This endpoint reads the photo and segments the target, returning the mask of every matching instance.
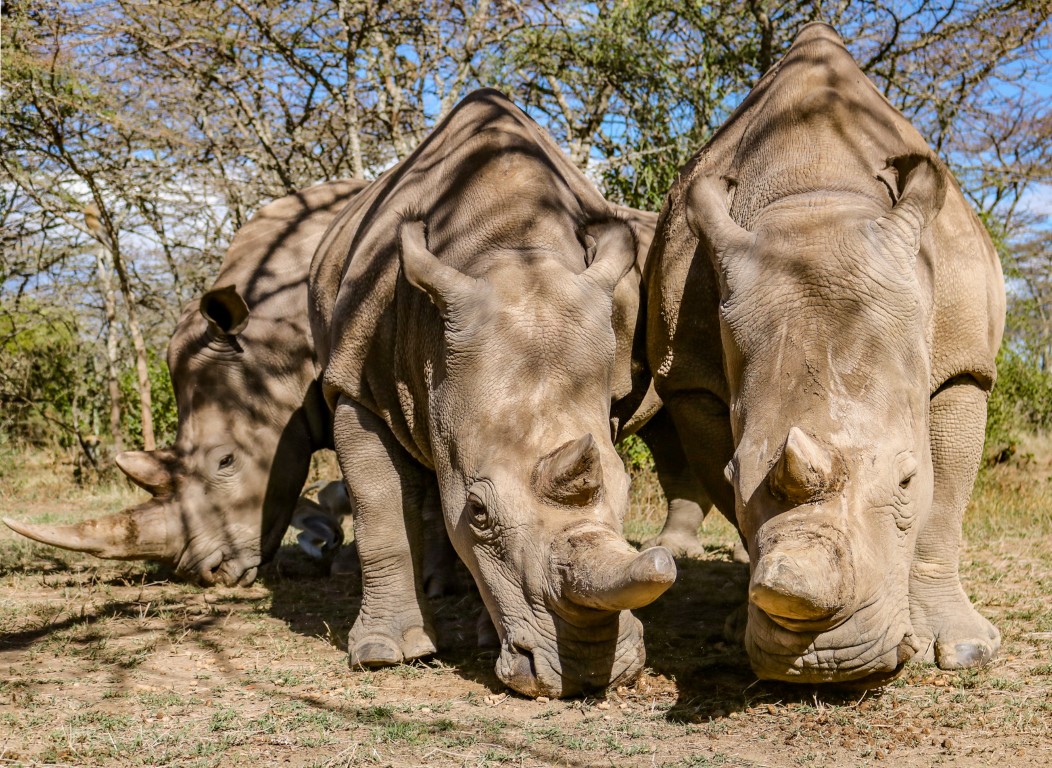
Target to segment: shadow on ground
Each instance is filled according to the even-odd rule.
[[[652,672],[641,685],[659,686],[676,700],[667,713],[668,719],[679,722],[707,722],[764,702],[813,701],[816,696],[827,702],[856,701],[861,694],[857,691],[761,682],[753,674],[743,647],[724,638],[724,623],[744,603],[747,594],[748,566],[728,561],[682,559],[677,562],[679,574],[673,587],[656,602],[635,612],[644,624],[648,667]],[[294,547],[285,547],[262,575],[263,584],[272,592],[272,615],[286,623],[295,633],[324,637],[346,652],[346,637],[361,605],[361,583],[359,575],[327,577],[324,568],[306,558]],[[497,652],[477,648],[476,621],[484,606],[474,588],[465,588],[462,593],[431,600],[439,643],[438,661],[495,692],[507,691],[493,672]],[[465,572],[461,582],[471,584]]]

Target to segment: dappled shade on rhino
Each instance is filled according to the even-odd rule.
[[[753,667],[761,677],[793,681],[881,683],[917,653],[947,669],[985,664],[999,649],[999,632],[972,607],[957,577],[962,515],[975,477],[983,443],[986,407],[1004,322],[1004,287],[995,248],[952,178],[911,124],[884,99],[858,68],[833,29],[815,23],[801,31],[787,55],[768,72],[712,140],[688,163],[668,196],[648,263],[648,352],[657,390],[668,408],[695,471],[718,506],[733,518],[748,543],[752,569],[745,641]]]
[[[363,601],[348,642],[352,664],[393,664],[434,652],[436,639],[420,580],[421,507],[440,505],[454,547],[473,575],[501,640],[496,672],[507,685],[527,695],[571,695],[631,679],[644,661],[641,624],[628,611],[656,599],[674,580],[675,562],[662,547],[635,553],[621,537],[629,481],[611,439],[611,404],[647,382],[632,375],[631,354],[639,303],[636,238],[632,229],[533,121],[495,90],[468,95],[415,151],[362,193],[338,218],[314,260],[311,273],[311,313],[327,397],[334,410],[335,445],[355,510],[354,527],[363,569]]]
[[[110,516],[67,526],[35,525],[4,520],[11,528],[38,541],[107,558],[160,561],[172,564],[179,574],[204,584],[248,584],[255,578],[258,566],[273,556],[288,525],[307,474],[312,452],[331,444],[330,416],[321,395],[306,311],[307,274],[311,258],[327,226],[342,207],[366,184],[360,181],[335,181],[306,189],[266,205],[235,235],[212,290],[185,307],[168,348],[168,360],[180,416],[175,444],[170,449],[123,452],[115,458],[121,471],[153,497],[146,503]]]

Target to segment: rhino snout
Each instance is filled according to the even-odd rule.
[[[856,592],[853,575],[847,554],[839,543],[825,539],[813,539],[797,544],[786,543],[774,547],[760,557],[755,567],[750,585],[749,600],[778,624],[790,630],[805,631],[820,631],[829,629],[853,611]]]
[[[605,612],[615,612],[640,608],[654,601],[670,587],[677,575],[676,565],[670,552],[665,547],[655,547],[640,553],[630,548],[614,531],[585,524],[565,530],[563,539],[556,544],[553,552],[554,580],[560,587],[559,591],[566,600],[577,606]]]

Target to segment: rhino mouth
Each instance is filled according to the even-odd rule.
[[[509,633],[502,645],[495,672],[503,683],[517,692],[529,697],[546,696],[565,698],[599,692],[611,686],[631,682],[641,670],[645,661],[642,626],[628,611],[612,618],[612,627],[576,627],[555,616],[555,640],[536,645]]]
[[[877,600],[866,605],[829,628],[794,631],[753,605],[749,606],[746,646],[754,672],[763,679],[802,683],[849,683],[855,686],[872,687],[881,685],[898,675],[905,663],[918,651],[909,617],[908,601],[893,608],[887,600]]]
[[[174,564],[176,573],[180,576],[203,586],[223,585],[228,587],[237,586],[249,586],[254,582],[262,561],[259,545],[232,546],[237,537],[231,535],[231,541],[220,544],[211,540],[192,539],[182,550]]]

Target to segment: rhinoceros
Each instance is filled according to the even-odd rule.
[[[334,412],[334,442],[354,507],[354,528],[363,570],[363,601],[348,641],[351,664],[375,667],[421,657],[435,651],[435,637],[420,578],[420,508],[441,508],[452,544],[475,580],[501,641],[495,673],[508,686],[527,695],[566,696],[628,680],[639,671],[644,659],[641,624],[629,611],[656,599],[675,579],[675,562],[663,547],[636,553],[620,535],[629,482],[611,438],[611,401],[635,397],[631,351],[640,298],[635,233],[539,127],[499,92],[484,89],[466,97],[415,151],[357,197],[334,222],[312,263],[310,312],[327,398]]]
[[[134,451],[117,454],[116,464],[133,481],[154,496],[142,505],[107,517],[66,526],[33,525],[5,519],[5,523],[19,533],[45,543],[106,558],[155,560],[173,564],[177,573],[205,584],[246,584],[254,581],[258,566],[273,556],[289,523],[308,472],[312,452],[331,445],[331,418],[321,394],[307,316],[307,272],[314,252],[331,220],[366,183],[361,181],[335,181],[314,186],[265,205],[234,237],[213,288],[184,309],[169,346],[168,357],[179,413],[177,437],[173,447],[150,452]]]
[[[994,383],[1005,308],[1003,279],[993,244],[954,181],[918,132],[867,80],[832,27],[816,23],[802,29],[785,57],[765,75],[717,134],[685,167],[668,195],[648,263],[648,354],[657,390],[669,410],[692,466],[717,506],[737,522],[752,559],[745,641],[752,665],[759,677],[786,681],[878,683],[918,653],[946,669],[983,665],[999,650],[999,633],[971,604],[958,578],[962,517],[981,456],[988,393]]]

